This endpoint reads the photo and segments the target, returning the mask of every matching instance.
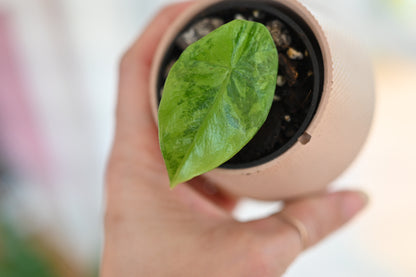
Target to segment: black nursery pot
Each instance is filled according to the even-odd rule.
[[[161,58],[161,62],[157,73],[156,104],[160,102],[167,75],[171,66],[179,57],[187,45],[223,24],[236,19],[243,19],[255,21],[266,25],[271,33],[279,53],[279,69],[274,99],[272,106],[267,119],[259,131],[243,149],[220,167],[230,169],[241,169],[253,167],[266,163],[278,157],[288,150],[298,141],[304,144],[308,143],[310,136],[305,132],[314,117],[321,99],[324,82],[324,73],[322,51],[314,34],[303,19],[287,7],[275,1],[247,1],[228,0],[214,3],[194,16],[176,35]]]

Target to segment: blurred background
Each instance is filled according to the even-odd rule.
[[[0,277],[41,276],[97,276],[102,237],[103,197],[103,177],[105,165],[113,134],[118,61],[124,50],[128,47],[157,11],[171,0],[0,0]],[[416,275],[416,161],[416,0],[303,0],[307,5],[332,17],[366,45],[374,62],[377,101],[374,125],[367,144],[353,165],[333,184],[333,188],[362,188],[371,194],[371,203],[368,209],[346,228],[300,257],[285,275],[289,277],[303,276],[408,277]],[[237,208],[236,217],[245,220],[265,215],[277,209],[279,203],[264,203],[246,200]]]

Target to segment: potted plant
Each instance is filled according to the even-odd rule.
[[[373,111],[373,91],[371,69],[367,58],[358,46],[342,37],[340,32],[320,23],[305,6],[296,1],[286,0],[269,0],[263,1],[247,0],[241,1],[220,1],[200,2],[184,13],[172,26],[160,44],[153,64],[151,82],[152,86],[151,97],[155,120],[168,74],[173,65],[187,47],[221,26],[236,19],[263,24],[269,31],[278,53],[278,70],[271,108],[264,123],[254,137],[234,156],[219,167],[204,175],[232,194],[268,200],[289,198],[318,191],[324,188],[346,168],[356,156],[367,136],[371,123]]]

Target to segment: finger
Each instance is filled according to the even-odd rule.
[[[367,205],[368,198],[363,192],[355,191],[343,191],[328,194],[324,196],[320,196],[291,203],[287,205],[284,209],[285,214],[302,222],[308,234],[308,244],[303,247],[309,247],[314,245],[345,224]]]
[[[202,176],[198,176],[187,182],[190,186],[192,188],[209,200],[226,211],[231,213],[237,205],[239,199],[230,195],[219,188],[204,177]]]
[[[286,266],[290,265],[297,256],[305,249],[314,245],[345,224],[367,205],[367,198],[364,193],[356,191],[342,191],[303,199],[292,202],[284,207],[283,211],[285,216],[280,213],[275,214],[263,219],[247,223],[250,227],[258,229],[261,225],[261,232],[265,239],[268,245],[273,244],[275,253],[283,258],[280,262]],[[307,238],[306,246],[302,244],[302,228],[307,234]],[[295,226],[298,222],[303,227]]]
[[[140,131],[141,127],[153,124],[149,101],[149,83],[151,63],[157,47],[165,32],[178,15],[191,5],[191,1],[172,5],[165,8],[150,22],[148,26],[142,34],[124,55],[121,60],[120,65],[117,112],[117,128],[123,130],[127,130]]]

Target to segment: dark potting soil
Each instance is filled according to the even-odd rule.
[[[166,78],[171,67],[186,47],[218,27],[235,19],[242,19],[255,21],[264,24],[270,31],[279,53],[279,67],[275,94],[273,103],[267,119],[259,131],[243,149],[221,167],[228,168],[245,168],[266,162],[280,155],[292,146],[305,131],[314,115],[320,100],[323,86],[323,63],[321,51],[315,37],[304,21],[287,8],[275,3],[259,1],[223,1],[212,6],[195,17],[182,31],[168,50],[162,64],[159,76],[159,102]]]

